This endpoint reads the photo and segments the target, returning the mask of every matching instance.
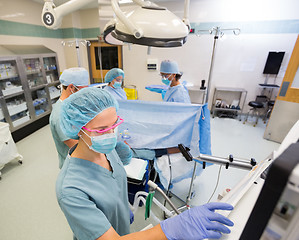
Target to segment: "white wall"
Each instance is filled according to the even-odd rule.
[[[240,36],[234,36],[231,32],[225,33],[224,37],[217,41],[213,71],[211,77],[211,89],[209,97],[210,105],[215,86],[222,87],[231,87],[244,88],[248,91],[247,102],[254,100],[256,95],[260,94],[261,90],[257,84],[264,83],[266,76],[262,74],[267,57],[269,51],[285,51],[286,53],[279,73],[276,79],[272,75],[267,82],[280,85],[296,40],[297,34],[265,34],[254,34],[242,33],[242,28]],[[157,71],[153,72],[146,69],[146,62],[148,58],[158,59],[159,64],[163,59],[170,59],[175,60],[179,63],[180,70],[184,72],[183,79],[193,83],[195,85],[200,85],[200,80],[208,78],[210,66],[213,42],[213,36],[205,34],[198,37],[194,35],[189,35],[187,42],[183,47],[166,49],[160,48],[151,48],[151,55],[147,55],[147,47],[135,45],[131,46],[131,50],[126,46],[123,47],[123,54],[125,77],[126,84],[132,84],[137,86],[140,100],[162,100],[159,94],[145,90],[145,85],[156,84],[162,84]],[[299,1],[292,0],[282,1],[272,1],[268,0],[262,1],[255,0],[244,2],[233,0],[224,1],[220,0],[205,0],[191,1],[190,12],[190,22],[216,22],[231,22],[277,20],[298,19]],[[183,1],[169,1],[164,3],[160,3],[179,16],[183,16]],[[275,90],[273,96],[277,95],[278,90]],[[130,7],[121,7],[126,11]],[[254,26],[258,29],[259,26]]]

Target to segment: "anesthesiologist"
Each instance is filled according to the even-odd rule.
[[[118,239],[139,240],[193,239],[220,238],[222,233],[227,233],[231,231],[224,225],[233,226],[232,222],[227,218],[215,212],[215,210],[232,210],[232,206],[225,203],[211,203],[192,208],[175,217],[170,218],[147,230],[130,234],[130,215],[127,186],[127,177],[122,161],[115,150],[117,140],[116,133],[116,127],[122,123],[123,119],[117,115],[118,103],[112,95],[104,90],[96,88],[86,88],[72,95],[62,103],[61,120],[61,128],[65,135],[73,139],[78,139],[78,144],[71,149],[58,176],[56,184],[56,193],[58,202],[76,238],[80,240],[114,240]]]
[[[65,136],[62,132],[60,126],[60,118],[61,106],[62,102],[69,97],[69,96],[83,88],[88,87],[89,83],[89,76],[88,72],[85,68],[81,68],[75,67],[77,68],[71,68],[64,70],[59,79],[62,87],[61,92],[61,96],[53,106],[53,109],[51,113],[49,121],[50,125],[51,132],[55,143],[56,149],[58,153],[59,163],[59,168],[61,168],[68,153],[69,149],[77,143],[77,140],[71,139]]]
[[[105,76],[105,82],[109,84],[104,88],[104,89],[110,93],[117,99],[123,100],[127,100],[127,97],[125,92],[122,88],[122,84],[124,77],[124,72],[122,69],[116,68],[112,68]]]
[[[176,102],[187,103],[191,103],[191,102],[187,89],[180,83],[180,79],[182,75],[180,71],[179,70],[178,65],[175,61],[165,60],[161,62],[160,69],[160,74],[162,77],[162,82],[168,86],[169,86],[163,98],[163,101],[168,102]]]

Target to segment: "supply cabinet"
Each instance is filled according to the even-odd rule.
[[[59,81],[59,69],[56,53],[49,53],[47,54],[42,54],[22,55],[7,57],[0,57],[0,121],[8,123],[12,133],[50,114],[52,107],[60,95],[60,90],[58,89]]]
[[[212,113],[212,117],[215,117],[216,113],[219,117],[237,117],[242,111],[244,107],[244,104],[246,100],[247,92],[245,89],[239,88],[231,88],[219,87],[215,87],[214,95],[213,96],[212,107],[211,111]]]

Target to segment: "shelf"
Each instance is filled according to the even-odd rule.
[[[34,71],[30,71],[32,72],[26,71],[25,71],[27,75],[35,74],[40,73],[41,73],[41,70],[38,70]]]
[[[212,111],[212,117],[215,117],[215,113],[220,111],[224,113],[225,112],[237,114],[233,117],[237,117],[242,112],[246,100],[247,92],[245,89],[241,88],[235,88],[219,87],[215,87],[213,98],[211,113]],[[224,106],[230,106],[239,107],[237,108],[227,108]],[[222,106],[223,107],[218,107],[218,106]]]
[[[61,83],[60,82],[58,79],[57,81],[53,82],[47,84],[47,86],[53,86]]]
[[[22,91],[23,91],[22,86],[18,86],[16,87],[9,88],[7,89],[3,89],[2,92],[4,96],[6,96],[18,93]]]
[[[39,119],[49,114],[50,112],[50,110],[48,110],[38,115],[36,115],[36,118]]]
[[[20,118],[12,122],[14,127],[20,126],[21,125],[29,121],[30,121],[30,117],[29,116],[25,116],[25,117]]]
[[[24,94],[24,93],[23,89],[22,91],[7,95],[4,96],[4,99],[7,99],[17,96]]]
[[[217,111],[235,111],[240,112],[241,110],[242,109],[238,109],[226,108],[215,108],[212,110]]]
[[[14,55],[13,59],[5,57],[0,57],[0,65],[5,64],[12,67],[8,68],[5,67],[0,76],[0,84],[4,86],[0,86],[0,97],[3,113],[0,107],[0,121],[5,121],[9,124],[11,132],[16,134],[18,136],[26,136],[36,130],[42,125],[47,124],[47,116],[51,113],[52,107],[52,102],[56,101],[50,99],[49,88],[52,86],[56,88],[60,83],[59,78],[60,72],[57,59],[57,54],[53,52],[54,53],[39,54]],[[56,99],[61,95],[55,92],[57,95],[50,95]],[[11,81],[10,87],[4,87]],[[48,84],[47,79],[52,81]],[[43,101],[39,100],[43,97]],[[32,99],[36,99],[34,103]]]
[[[46,84],[44,84],[30,88],[31,91],[35,91],[40,89],[46,87]]]
[[[279,88],[281,87],[275,84],[259,84],[260,87],[265,88]]]
[[[20,76],[18,75],[14,75],[12,76],[8,76],[3,78],[3,77],[0,78],[0,82],[2,80],[12,79],[10,78],[16,78]]]
[[[10,115],[11,116],[27,110],[28,109],[27,106],[26,102],[24,102],[18,105],[10,106],[8,104],[7,108]]]
[[[222,87],[216,87],[215,90],[219,91],[234,92],[246,92],[246,90],[242,88],[236,88]]]

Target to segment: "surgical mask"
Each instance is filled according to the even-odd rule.
[[[121,88],[122,82],[115,82],[113,85],[113,87],[117,89]]]
[[[89,148],[90,149],[98,153],[108,154],[109,153],[114,149],[115,149],[117,142],[117,135],[114,131],[114,133],[109,133],[97,136],[90,136],[87,134],[82,130],[91,140],[91,146],[88,145],[83,138],[81,138],[86,144]]]
[[[168,86],[169,86],[171,82],[168,78],[162,77],[162,83],[163,83]]]

